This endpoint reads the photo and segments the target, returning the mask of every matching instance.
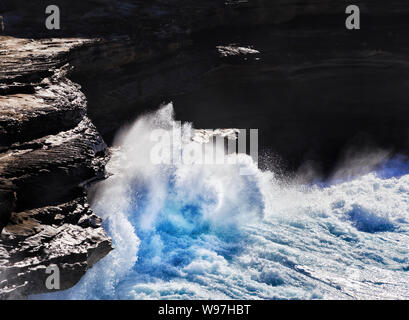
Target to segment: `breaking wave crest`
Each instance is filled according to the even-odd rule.
[[[229,156],[236,157],[237,163],[220,165],[196,164],[152,164],[149,151],[152,147],[150,136],[153,129],[171,130],[175,125],[172,105],[167,105],[155,113],[140,118],[118,138],[118,145],[107,167],[112,176],[97,185],[92,207],[103,218],[105,227],[113,241],[114,250],[92,268],[74,288],[66,291],[42,296],[46,298],[78,299],[290,299],[409,298],[409,165],[398,159],[391,160],[378,170],[341,183],[323,186],[290,185],[278,180],[272,172],[258,170],[250,157],[242,154]],[[181,127],[184,136],[189,136],[192,128],[188,123]],[[240,175],[238,170],[245,166],[253,175]]]

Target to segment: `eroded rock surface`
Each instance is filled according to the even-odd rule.
[[[11,299],[21,298],[31,294],[47,292],[46,279],[50,274],[46,274],[46,267],[53,265],[58,266],[60,273],[60,290],[68,289],[78,282],[85,273],[87,269],[91,267],[111,250],[111,242],[101,226],[101,221],[89,208],[85,198],[79,198],[57,206],[49,206],[21,212],[13,213],[9,222],[2,232],[2,239],[0,245],[0,298]]]
[[[107,146],[86,114],[86,99],[79,86],[68,79],[67,74],[71,69],[66,59],[67,53],[85,44],[86,40],[66,39],[32,40],[0,37],[0,228],[1,232],[0,247],[0,299],[23,298],[31,294],[46,292],[47,267],[54,264],[60,268],[60,289],[66,289],[74,285],[88,269],[111,250],[111,242],[101,225],[101,221],[88,206],[85,194],[86,187],[94,181],[104,177],[104,169],[108,156]]]

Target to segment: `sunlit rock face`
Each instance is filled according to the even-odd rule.
[[[0,299],[7,299],[23,298],[30,294],[41,293],[50,291],[46,286],[46,279],[50,276],[46,272],[47,267],[53,264],[59,266],[60,284],[60,290],[68,289],[78,282],[88,269],[111,250],[111,242],[101,225],[101,220],[89,209],[85,198],[78,198],[72,201],[55,206],[50,206],[13,213],[8,224],[3,230],[0,245]]]
[[[68,39],[35,41],[8,37],[0,37],[0,92],[0,228],[1,232],[0,247],[0,298],[22,298],[30,294],[46,292],[46,268],[53,263],[61,266],[61,289],[69,288],[79,280],[86,270],[111,250],[111,242],[101,225],[100,219],[89,209],[84,192],[87,185],[104,177],[104,168],[108,155],[105,143],[86,115],[86,99],[78,86],[66,77],[70,69],[65,59],[68,51],[85,44],[86,40]]]

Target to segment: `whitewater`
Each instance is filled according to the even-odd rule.
[[[151,138],[152,130],[171,130],[176,124],[173,114],[173,108],[170,103],[155,113],[142,116],[131,126],[119,133],[107,170],[111,176],[94,187],[91,207],[103,219],[105,228],[112,239],[114,250],[87,272],[78,284],[70,290],[39,296],[46,299],[409,299],[409,163],[397,158],[386,161],[370,172],[327,183],[304,184],[287,182],[268,170],[261,171],[248,155],[240,154],[228,155],[235,158],[235,164],[152,164],[150,151],[154,143]],[[186,123],[180,128],[185,138],[179,148],[185,148],[194,142],[190,138],[193,128],[191,124]],[[238,172],[244,167],[253,174],[243,176]]]

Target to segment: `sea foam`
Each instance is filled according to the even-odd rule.
[[[229,155],[236,158],[235,164],[210,165],[206,164],[152,164],[149,151],[153,147],[151,132],[156,129],[171,130],[175,125],[172,105],[167,105],[155,113],[141,117],[118,137],[115,151],[106,169],[113,175],[97,185],[92,205],[96,213],[103,218],[105,227],[113,241],[114,250],[91,269],[75,287],[67,291],[44,295],[39,297],[57,299],[296,299],[409,298],[409,226],[409,165],[398,159],[391,160],[378,170],[332,185],[295,185],[277,180],[273,172],[259,170],[248,155]],[[181,130],[185,138],[179,149],[195,142],[188,139],[193,129],[191,124],[182,124]],[[239,169],[244,166],[254,174],[242,176]]]

